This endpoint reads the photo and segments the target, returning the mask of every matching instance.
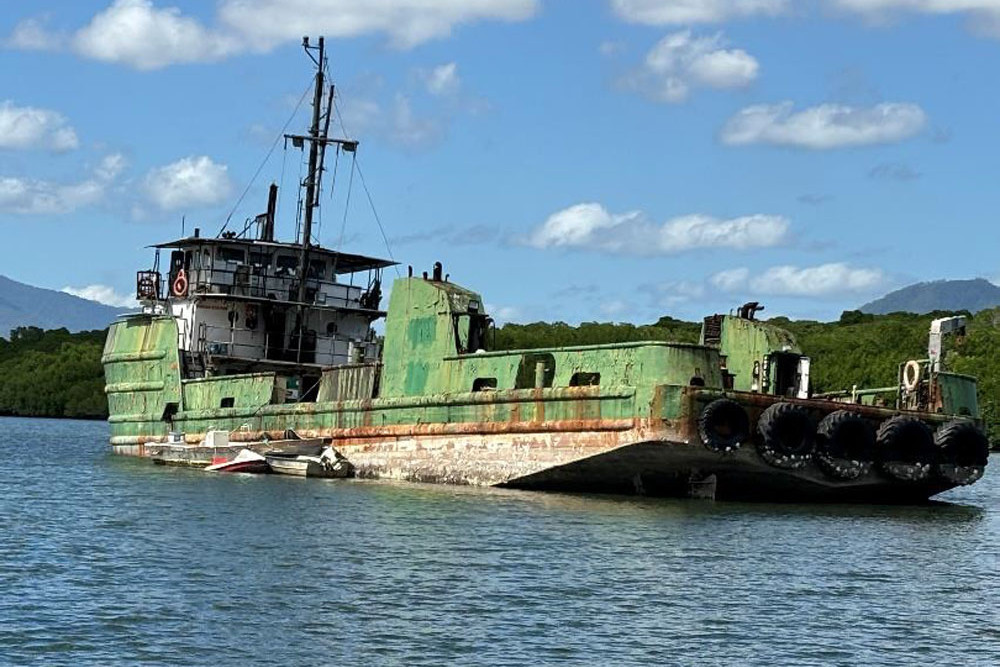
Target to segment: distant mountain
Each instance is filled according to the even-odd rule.
[[[44,329],[64,328],[73,331],[104,329],[119,315],[127,311],[54,290],[40,288],[21,283],[0,275],[0,337],[8,338],[10,330],[23,326],[35,326]]]
[[[946,280],[918,283],[892,292],[860,307],[861,312],[873,314],[884,314],[892,312],[908,312],[922,314],[937,310],[967,310],[973,313],[1000,305],[1000,288],[985,279],[978,278],[969,280]]]

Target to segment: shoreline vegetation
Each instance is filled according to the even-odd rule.
[[[36,327],[20,327],[11,331],[9,339],[0,338],[0,416],[94,419],[107,419],[103,369],[100,361],[106,330],[71,333],[65,329],[44,331]],[[805,353],[812,358],[812,385],[815,393],[849,389],[854,385],[861,387],[893,386],[899,364],[907,360],[925,358],[930,320],[955,313],[938,312],[921,315],[906,313],[872,315],[846,310],[836,322],[795,321],[780,317],[767,320],[794,333]],[[652,324],[583,322],[576,327],[563,323],[506,324],[496,330],[496,348],[507,350],[652,340],[697,342],[701,324],[664,317]],[[1000,307],[969,315],[966,337],[946,341],[945,365],[950,371],[976,376],[979,380],[980,407],[992,443],[1000,442],[1000,329]]]

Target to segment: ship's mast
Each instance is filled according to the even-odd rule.
[[[325,83],[325,41],[323,37],[319,37],[317,46],[311,46],[308,37],[303,37],[303,46],[307,53],[317,66],[314,92],[312,121],[308,135],[285,135],[286,140],[291,139],[294,145],[301,146],[303,142],[309,142],[309,162],[307,175],[302,184],[305,188],[302,232],[300,240],[301,247],[298,274],[299,281],[297,299],[298,303],[306,303],[306,281],[308,277],[308,265],[315,208],[319,207],[321,184],[326,148],[330,144],[337,144],[341,150],[352,153],[356,151],[358,142],[353,140],[335,138],[330,140],[328,133],[333,110],[334,96],[334,87],[330,86],[327,102],[324,109],[323,98]],[[318,54],[313,58],[313,50]]]
[[[305,302],[306,288],[306,281],[308,274],[309,247],[311,243],[311,239],[314,210],[318,203],[318,173],[323,167],[320,157],[320,147],[325,144],[327,123],[321,128],[320,123],[323,111],[322,107],[324,87],[325,46],[324,37],[318,39],[318,53],[313,106],[312,122],[309,133],[310,141],[308,174],[305,183],[306,188],[299,268],[299,286],[297,300],[301,303]],[[309,40],[306,36],[302,41],[307,53],[313,48],[309,44]],[[328,116],[331,110],[327,109]]]

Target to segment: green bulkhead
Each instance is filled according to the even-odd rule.
[[[484,347],[487,323],[480,296],[453,283],[415,278],[401,278],[394,282],[387,311],[380,397],[395,397],[433,395],[455,391],[443,360],[463,352],[473,352]]]
[[[268,372],[186,377],[178,351],[178,324],[173,317],[161,315],[131,316],[112,325],[104,355],[113,444],[132,444],[164,439],[170,430],[184,431],[191,438],[212,429],[247,429],[253,432],[281,433],[286,428],[323,433],[362,426],[393,427],[458,424],[494,425],[589,420],[675,419],[685,415],[687,387],[723,389],[719,351],[713,347],[669,342],[647,342],[510,351],[489,350],[490,323],[478,294],[447,281],[403,277],[395,282],[387,315],[381,364],[350,364],[323,369],[318,389],[309,400],[287,390],[298,380],[293,373]]]
[[[510,351],[489,351],[489,325],[480,296],[453,283],[415,278],[402,278],[394,283],[387,317],[380,396],[385,398],[465,394],[483,392],[541,392],[540,397],[557,399],[547,409],[544,419],[593,417],[618,418],[649,417],[658,386],[669,385],[674,387],[699,386],[723,388],[718,350],[699,345],[664,342],[646,342]],[[605,401],[583,408],[566,397],[591,395],[596,398],[604,394],[630,397],[626,400]],[[677,401],[661,407],[671,416],[679,415],[680,405]]]
[[[174,318],[168,316],[134,315],[114,322],[110,327],[102,357],[104,368],[112,434],[122,436],[166,436],[170,420],[181,408],[181,390],[177,324]]]
[[[971,376],[941,371],[936,374],[937,391],[939,392],[939,403],[936,407],[938,411],[944,413],[971,417],[976,419],[980,418],[980,413],[977,394],[977,379]]]
[[[702,345],[717,347],[722,355],[731,388],[740,391],[804,398],[808,397],[809,358],[804,356],[795,338],[789,331],[768,323],[753,319],[753,310],[747,310],[745,306],[741,315],[714,315],[704,319],[700,341]]]

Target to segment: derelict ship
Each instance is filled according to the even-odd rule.
[[[309,149],[297,242],[275,240],[277,188],[272,184],[266,212],[247,223],[243,231],[210,238],[199,234],[157,245],[153,269],[137,273],[137,293],[143,312],[119,318],[110,328],[103,356],[113,451],[126,455],[188,457],[191,461],[234,457],[242,447],[263,452],[291,438],[322,439],[349,461],[358,476],[428,482],[729,498],[913,502],[982,477],[989,446],[979,420],[975,378],[945,372],[938,356],[901,367],[899,386],[834,396],[810,397],[808,361],[789,333],[756,319],[753,303],[734,314],[706,317],[700,343],[650,342],[512,351],[490,350],[490,322],[480,295],[449,280],[438,263],[429,274],[396,279],[386,311],[381,310],[383,273],[393,261],[326,249],[312,242],[326,153],[354,157],[357,141],[328,137],[334,90],[325,85],[323,39],[315,46],[303,43],[317,65],[311,129],[307,135],[286,135],[286,140]],[[228,447],[205,441],[207,433],[229,431]],[[384,340],[377,336],[371,324],[385,317]],[[873,405],[878,394],[895,394],[890,405]],[[161,271],[160,256],[170,252]]]

